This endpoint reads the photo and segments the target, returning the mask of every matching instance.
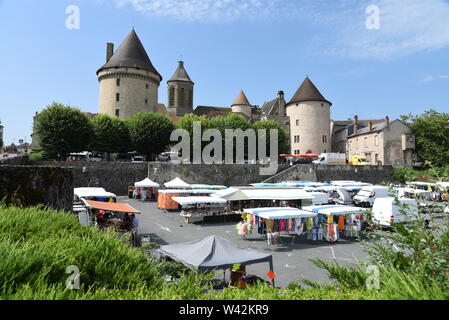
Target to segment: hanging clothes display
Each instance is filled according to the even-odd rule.
[[[340,231],[344,231],[345,229],[345,216],[341,215],[338,218],[338,230]]]
[[[302,234],[304,230],[303,225],[303,220],[302,218],[299,218],[295,219],[295,232],[297,235],[301,235]]]
[[[325,236],[326,240],[330,243],[334,243],[334,242],[338,241],[338,225],[336,224],[328,224]]]

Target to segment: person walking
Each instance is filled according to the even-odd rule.
[[[132,225],[132,229],[131,227],[132,233],[133,245],[136,246],[140,245],[139,244],[138,238],[138,234],[139,220],[135,214],[133,214],[131,215]]]

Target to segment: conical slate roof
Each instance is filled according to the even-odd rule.
[[[298,103],[308,101],[317,101],[326,102],[331,105],[333,104],[324,98],[324,97],[308,77],[306,77],[306,78],[294,95],[289,104]]]
[[[162,81],[162,77],[152,64],[148,55],[144,47],[136,33],[134,29],[133,29],[117,50],[115,52],[108,62],[101,68],[98,70],[97,74],[101,71],[105,69],[119,67],[129,67],[138,68],[149,71],[159,76]]]
[[[184,62],[182,61],[177,62],[179,63],[177,70],[175,72],[168,82],[168,83],[171,82],[179,81],[184,82],[189,82],[193,84],[193,81],[192,81],[184,67]]]
[[[246,105],[251,106],[251,105],[242,89],[239,94],[237,96],[232,105],[232,106],[239,105]]]

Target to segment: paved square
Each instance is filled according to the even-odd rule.
[[[119,202],[128,203],[143,213],[139,217],[139,234],[148,234],[159,237],[163,244],[170,244],[198,240],[213,235],[217,235],[229,240],[243,248],[249,248],[265,252],[270,252],[273,256],[275,273],[277,274],[276,285],[284,288],[290,283],[299,279],[305,279],[318,282],[330,281],[327,272],[314,266],[308,259],[313,258],[318,258],[329,261],[336,261],[342,264],[353,266],[357,265],[356,260],[364,260],[367,256],[359,242],[342,239],[335,244],[330,244],[323,241],[316,245],[303,236],[297,238],[292,246],[292,238],[282,237],[282,245],[274,246],[269,246],[263,237],[256,233],[244,239],[237,234],[236,223],[222,224],[206,224],[202,225],[186,224],[178,212],[167,212],[158,208],[155,203],[146,202],[120,197]],[[266,274],[269,270],[268,264],[255,264],[247,267],[248,273],[257,275],[267,279]],[[227,273],[227,280],[230,274]]]

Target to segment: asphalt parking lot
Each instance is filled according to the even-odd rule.
[[[350,266],[357,266],[357,261],[364,261],[367,256],[359,242],[341,239],[335,244],[329,244],[325,242],[315,244],[303,237],[296,238],[294,245],[291,237],[283,237],[281,246],[269,246],[263,237],[256,233],[244,239],[237,234],[236,223],[224,224],[206,224],[202,225],[186,224],[178,212],[167,212],[159,209],[155,203],[143,202],[125,197],[119,197],[119,202],[128,203],[143,213],[139,217],[139,233],[143,235],[150,235],[151,240],[163,244],[170,244],[198,240],[213,235],[220,236],[231,241],[241,247],[272,253],[276,276],[276,286],[285,287],[290,283],[299,279],[305,279],[317,282],[330,282],[327,272],[314,266],[308,259],[313,258],[318,258],[329,261],[333,261]],[[256,264],[247,267],[247,272],[265,278],[269,269],[268,264]],[[229,278],[229,272],[226,277]]]

